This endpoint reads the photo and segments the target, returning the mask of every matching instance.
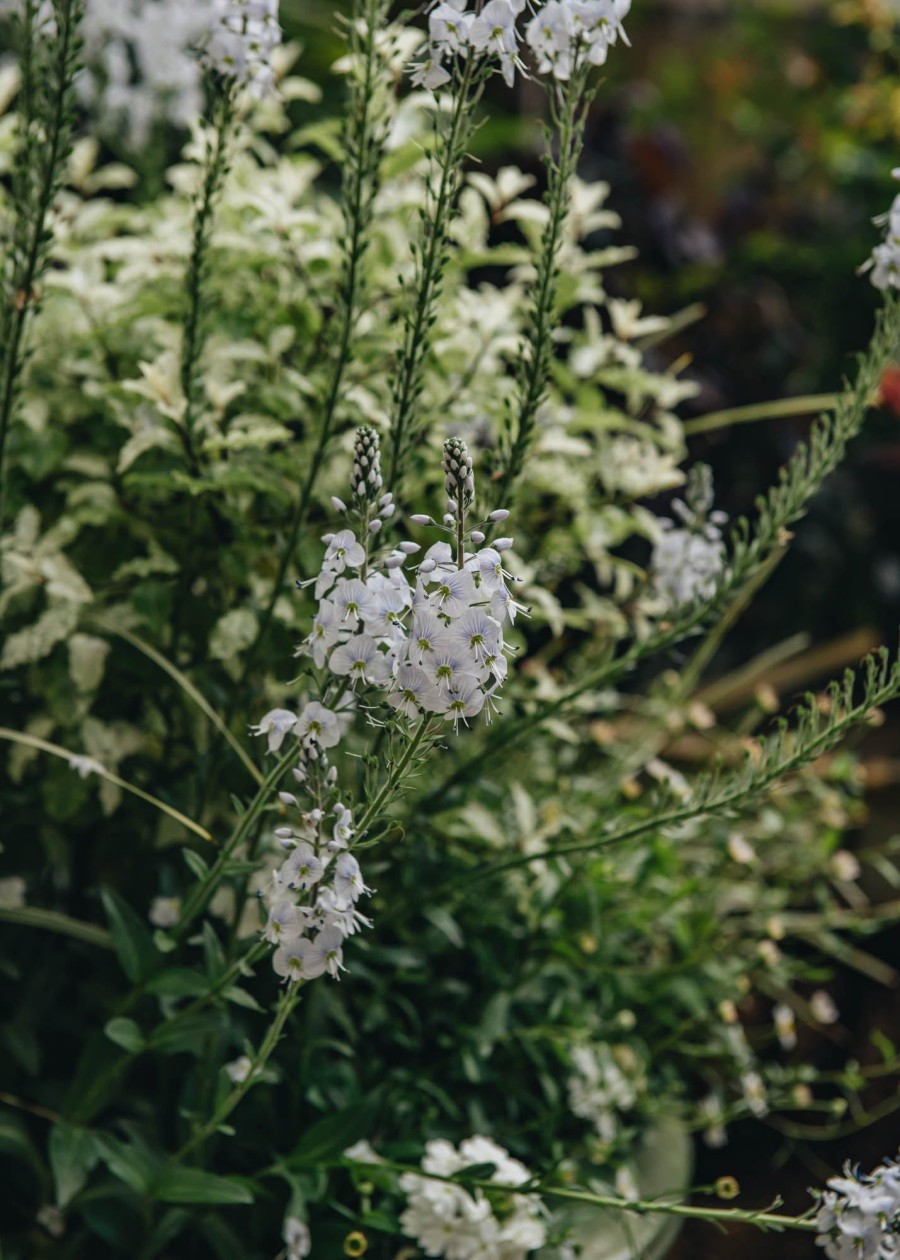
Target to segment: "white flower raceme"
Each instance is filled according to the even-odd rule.
[[[887,1160],[870,1174],[863,1174],[845,1164],[844,1176],[831,1178],[827,1183],[829,1190],[823,1193],[816,1221],[818,1232],[816,1240],[830,1260],[895,1260],[900,1251],[900,1162]]]
[[[524,1260],[529,1253],[545,1244],[546,1232],[542,1204],[537,1196],[512,1193],[502,1213],[496,1213],[481,1188],[470,1191],[462,1186],[408,1172],[400,1178],[400,1187],[408,1197],[408,1206],[399,1220],[404,1233],[415,1240],[427,1255],[455,1260]],[[517,1187],[529,1181],[531,1176],[527,1168],[492,1140],[484,1137],[472,1137],[462,1142],[458,1150],[450,1142],[440,1139],[427,1143],[421,1169],[437,1177],[449,1177],[467,1167],[482,1164],[495,1165],[490,1180],[500,1186]]]
[[[619,1054],[619,1062],[612,1047],[603,1044],[596,1046],[574,1046],[570,1055],[573,1071],[568,1081],[569,1104],[574,1115],[591,1123],[603,1142],[613,1142],[619,1127],[619,1115],[631,1110],[637,1102],[640,1070],[632,1051],[626,1047]]]
[[[405,724],[452,722],[457,730],[485,710],[489,717],[508,671],[504,625],[522,610],[510,592],[505,557],[514,540],[499,537],[488,547],[485,530],[502,524],[510,514],[498,509],[472,530],[466,519],[476,497],[472,460],[463,441],[451,439],[444,444],[443,469],[447,508],[442,527],[454,542],[435,542],[416,563],[419,544],[405,540],[392,549],[377,545],[381,528],[396,511],[391,493],[384,493],[377,431],[366,425],[356,433],[349,505],[333,500],[354,526],[324,536],[326,546],[319,575],[311,581],[319,604],[310,633],[298,649],[324,674],[319,695],[298,709],[270,709],[251,730],[267,739],[268,751],[284,756],[285,741],[298,758],[292,774],[310,801],[303,806],[292,792],[278,792],[290,824],[276,828],[275,838],[287,854],[270,876],[262,894],[267,913],[262,937],[274,947],[273,966],[277,974],[289,981],[308,981],[323,975],[340,976],[345,938],[372,924],[356,905],[369,892],[352,848],[355,832],[352,809],[340,798],[336,769],[328,759],[345,733],[357,701],[370,712],[380,701],[389,720]],[[418,524],[435,524],[429,516],[417,516]]]
[[[311,1236],[308,1226],[298,1217],[290,1215],[285,1218],[282,1237],[286,1246],[285,1255],[285,1260],[303,1260],[311,1253]]]
[[[627,42],[622,23],[629,10],[631,0],[547,0],[519,31],[518,23],[536,6],[526,6],[526,0],[493,0],[469,6],[466,0],[435,0],[429,13],[426,51],[414,68],[414,83],[433,90],[445,86],[452,78],[446,62],[453,58],[476,57],[500,70],[508,86],[514,86],[516,71],[523,69],[523,44],[527,46],[538,72],[566,81],[581,64],[602,65],[620,35]]]
[[[880,289],[900,288],[900,194],[896,195],[890,209],[887,213],[876,218],[875,222],[885,228],[885,236],[883,242],[875,247],[870,258],[860,270],[864,272],[871,271],[871,280],[874,286]],[[894,178],[900,178],[900,166],[891,171]]]
[[[201,44],[201,61],[208,69],[248,90],[258,98],[266,97],[274,85],[273,53],[281,41],[281,30],[278,20],[278,0],[208,0],[210,8],[206,31]]]
[[[665,520],[660,522],[661,533],[655,545],[650,565],[655,591],[667,608],[677,608],[698,599],[705,599],[712,596],[724,571],[726,560],[726,549],[720,526],[727,521],[727,515],[718,511],[712,511],[712,485],[708,470],[699,465],[692,473],[686,501],[676,500],[672,508],[679,521]]]

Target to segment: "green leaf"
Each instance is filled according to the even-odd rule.
[[[201,855],[195,850],[189,848],[182,849],[183,858],[187,866],[197,879],[202,879],[208,872],[208,865]]]
[[[284,1161],[290,1169],[308,1168],[331,1162],[350,1146],[371,1133],[378,1104],[377,1098],[373,1097],[360,1104],[321,1119],[308,1128],[298,1144]]]
[[[208,921],[203,924],[202,937],[207,973],[211,980],[215,980],[225,969],[227,962],[221,943],[212,925]]]
[[[188,968],[169,968],[155,975],[147,984],[147,991],[157,995],[171,997],[196,997],[206,993],[209,987],[208,982],[205,977]]]
[[[137,1024],[132,1020],[120,1017],[108,1021],[104,1028],[105,1035],[117,1045],[129,1052],[136,1054],[143,1050],[146,1044],[143,1034]]]
[[[223,990],[222,995],[225,999],[235,1004],[251,1010],[260,1012],[265,1010],[252,995],[237,986],[230,986]]]
[[[153,944],[151,934],[143,921],[113,889],[103,888],[101,895],[112,933],[114,948],[127,977],[133,982],[137,983],[153,970],[158,963],[159,956]]]
[[[126,1143],[107,1134],[96,1134],[96,1140],[99,1156],[113,1175],[138,1194],[144,1195],[148,1190],[157,1171],[158,1163],[146,1149],[141,1149],[133,1143]]]
[[[425,912],[425,916],[456,948],[462,948],[465,942],[463,934],[458,924],[448,911],[441,907],[433,907]]]
[[[0,1154],[14,1155],[17,1165],[29,1165],[39,1178],[43,1178],[45,1174],[42,1160],[30,1138],[24,1125],[16,1116],[0,1115]]]
[[[162,1054],[172,1054],[187,1051],[198,1056],[203,1051],[206,1037],[218,1033],[220,1026],[220,1018],[211,1012],[199,1012],[188,1017],[161,1024],[148,1037],[148,1045]]]
[[[197,1169],[180,1167],[170,1167],[165,1170],[154,1186],[154,1196],[161,1201],[175,1203],[248,1204],[253,1202],[253,1194],[247,1184],[234,1178],[223,1177]]]
[[[64,1208],[70,1203],[86,1183],[99,1157],[95,1135],[88,1130],[65,1124],[58,1124],[52,1128],[49,1140],[49,1157],[54,1180],[57,1206]]]

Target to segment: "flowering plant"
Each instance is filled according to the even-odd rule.
[[[856,882],[866,861],[842,847],[860,795],[854,764],[840,745],[900,692],[900,670],[882,651],[763,731],[771,705],[756,705],[731,729],[699,688],[723,635],[780,559],[792,528],[859,428],[900,331],[900,310],[891,294],[854,379],[747,521],[727,532],[706,469],[683,472],[684,434],[675,409],[694,387],[643,354],[667,324],[605,294],[602,273],[629,253],[592,237],[617,227],[601,188],[576,178],[591,71],[624,43],[627,6],[618,0],[431,4],[423,27],[400,25],[382,0],[359,0],[346,27],[346,117],[294,124],[288,103],[316,99],[316,86],[293,75],[272,2],[213,0],[165,38],[186,44],[173,95],[146,71],[131,134],[206,101],[166,194],[142,202],[132,166],[100,162],[78,110],[132,111],[122,66],[97,67],[93,33],[115,19],[97,0],[16,4],[20,64],[4,72],[3,219],[8,244],[0,290],[0,610],[9,705],[2,918],[16,1014],[3,1031],[10,1066],[4,1146],[16,1155],[23,1196],[10,1213],[10,1254],[168,1254],[393,1254],[411,1244],[426,1254],[501,1260],[572,1255],[579,1245],[567,1208],[704,1216],[815,1230],[816,1218],[642,1199],[637,1159],[665,1123],[723,1145],[733,1120],[778,1111],[839,1112],[867,1083],[857,1064],[822,1079],[796,1047],[798,1019],[821,1033],[841,1017],[827,990],[827,957],[880,916]],[[466,157],[489,76],[532,75],[551,119],[542,197],[519,170],[468,171]],[[151,66],[157,3],[118,10],[116,38]],[[857,1217],[826,1198],[817,1228],[833,1249]],[[673,765],[678,736],[702,741],[706,770]],[[679,651],[680,669],[635,681],[639,666]],[[641,502],[684,485],[666,519]],[[900,1067],[892,1046],[871,1076]],[[328,187],[332,160],[340,161],[341,197]],[[879,1207],[879,1240],[895,1227]]]

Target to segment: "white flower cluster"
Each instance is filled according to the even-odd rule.
[[[574,1115],[591,1123],[601,1140],[608,1143],[614,1141],[618,1133],[620,1113],[629,1112],[636,1104],[639,1090],[638,1063],[629,1047],[619,1047],[618,1057],[611,1046],[604,1044],[593,1047],[584,1045],[572,1047],[570,1057],[574,1071],[568,1081],[569,1104]]]
[[[281,30],[278,19],[278,0],[212,0],[206,34],[201,46],[201,61],[209,69],[261,99],[271,91],[274,85],[273,53],[281,41]]]
[[[446,64],[448,58],[470,55],[495,59],[507,84],[513,86],[517,69],[524,68],[520,52],[523,36],[516,23],[526,7],[526,0],[494,0],[469,8],[466,0],[441,0],[433,5],[429,15],[427,52],[415,68],[414,82],[434,90],[450,82],[451,74]],[[609,49],[621,34],[627,44],[622,22],[630,7],[630,0],[548,0],[524,26],[524,40],[531,50],[539,72],[565,81],[581,63],[604,64]]]
[[[335,498],[336,508],[355,517],[360,540],[350,528],[326,536],[326,552],[314,587],[319,601],[311,632],[298,650],[330,675],[320,695],[300,710],[273,709],[251,731],[267,738],[269,752],[278,753],[288,736],[298,741],[298,763],[292,772],[311,807],[302,806],[293,793],[279,792],[281,806],[295,813],[291,824],[276,829],[275,836],[287,854],[262,893],[268,912],[264,938],[276,947],[272,963],[277,974],[292,981],[313,979],[325,973],[337,978],[343,967],[343,940],[371,922],[355,908],[360,897],[369,891],[350,848],[354,832],[352,811],[340,797],[336,768],[328,760],[352,719],[358,691],[372,687],[402,718],[422,721],[435,714],[457,727],[492,704],[508,670],[503,625],[521,610],[508,589],[502,557],[513,541],[500,538],[487,548],[482,529],[467,529],[466,516],[476,495],[471,459],[462,440],[449,439],[444,446],[443,469],[448,502],[443,527],[455,540],[456,552],[445,541],[434,545],[418,565],[414,587],[402,567],[420,548],[410,541],[376,555],[371,546],[395,510],[391,493],[383,494],[378,434],[366,425],[355,435],[351,507]],[[488,519],[493,524],[506,519],[509,513],[497,510]],[[429,516],[418,516],[417,523],[434,524]],[[481,549],[467,552],[467,540]]]
[[[661,533],[655,544],[650,564],[655,592],[667,608],[678,608],[695,600],[712,597],[724,571],[727,555],[721,527],[728,519],[725,513],[712,510],[712,487],[709,470],[701,466],[693,471],[686,501],[676,500],[672,508],[682,525],[668,519],[660,522]]]
[[[288,734],[298,739],[298,763],[292,774],[315,804],[304,810],[293,793],[279,792],[280,803],[296,815],[293,824],[277,828],[274,834],[288,856],[274,872],[263,896],[269,911],[263,937],[274,946],[273,967],[279,976],[292,981],[315,979],[326,972],[337,979],[343,967],[343,940],[372,922],[355,908],[360,897],[371,891],[364,883],[358,861],[348,849],[354,833],[352,812],[339,798],[336,768],[328,763],[328,750],[339,743],[351,711],[345,696],[334,711],[313,700],[299,714],[279,709],[266,713],[253,733],[267,736],[269,750],[277,753]]]
[[[360,536],[348,529],[325,536],[327,547],[315,590],[320,601],[311,633],[298,650],[353,688],[366,686],[384,691],[388,705],[411,720],[432,713],[458,726],[487,708],[489,714],[509,668],[503,628],[522,609],[510,592],[502,555],[514,544],[512,538],[499,538],[487,547],[482,529],[467,531],[465,516],[474,499],[474,480],[465,444],[454,438],[445,443],[444,468],[448,505],[443,527],[456,541],[455,551],[447,541],[434,544],[416,567],[415,585],[411,584],[402,567],[419,549],[418,543],[404,542],[380,558],[371,555],[371,543],[394,508],[391,494],[382,495],[377,433],[366,427],[357,434],[354,469],[354,502],[349,510],[362,513]],[[494,511],[487,520],[494,525],[509,517],[506,511]],[[429,516],[412,516],[418,524],[435,524]],[[471,553],[464,547],[467,541],[481,548]]]
[[[816,1240],[830,1260],[895,1260],[900,1252],[900,1161],[887,1160],[870,1174],[861,1174],[847,1163],[844,1176],[828,1179],[829,1190],[823,1193],[816,1221],[818,1232]]]
[[[875,247],[870,258],[860,270],[864,271],[871,270],[871,280],[874,286],[883,290],[890,288],[900,288],[900,194],[896,195],[889,211],[875,220],[877,224],[884,225],[886,229],[884,242]],[[900,167],[893,169],[892,174],[894,178],[900,179]]]
[[[407,1172],[400,1179],[400,1186],[410,1201],[400,1220],[404,1233],[415,1240],[427,1255],[455,1260],[524,1260],[528,1253],[544,1245],[546,1232],[540,1200],[535,1196],[513,1193],[489,1198],[480,1187],[470,1191],[461,1186]],[[423,1172],[447,1178],[472,1165],[492,1164],[496,1167],[489,1180],[500,1186],[520,1186],[532,1178],[527,1168],[491,1139],[476,1136],[462,1141],[458,1150],[447,1140],[428,1141],[422,1164]]]
[[[161,122],[188,129],[204,109],[198,49],[202,63],[261,97],[273,87],[272,53],[281,41],[277,0],[131,0],[87,0],[81,27],[85,68],[76,81],[82,102],[108,132],[123,131],[130,146],[138,148],[145,144],[155,124]],[[0,0],[0,18],[21,11],[22,0]],[[38,25],[53,23],[53,6],[46,0],[37,13]]]

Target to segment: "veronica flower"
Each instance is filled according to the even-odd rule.
[[[421,666],[429,654],[441,651],[450,647],[450,641],[446,626],[431,610],[424,606],[415,613],[409,633],[408,650],[410,660],[415,664]]]
[[[307,938],[298,938],[283,942],[275,952],[273,959],[273,967],[277,975],[292,981],[309,980],[322,975],[326,969],[325,961],[320,952],[315,950],[312,943]]]
[[[488,655],[495,657],[502,643],[502,633],[500,624],[481,609],[475,608],[466,613],[454,624],[450,633],[451,641],[468,653],[479,665],[483,665]]]
[[[371,604],[371,593],[360,579],[339,579],[332,594],[332,599],[339,621],[354,630],[360,619],[366,616]]]
[[[316,854],[312,847],[306,844],[301,844],[294,849],[282,867],[282,872],[289,888],[300,891],[307,891],[322,878],[326,867],[323,862]]]
[[[276,752],[280,749],[285,737],[295,726],[298,720],[297,715],[289,711],[281,709],[277,709],[267,712],[257,725],[249,727],[253,735],[268,735],[268,752]]]
[[[344,937],[338,927],[330,926],[321,930],[310,945],[309,955],[312,966],[316,968],[321,967],[317,974],[321,974],[326,971],[337,980],[339,971],[343,969],[343,959],[342,948]]]
[[[427,602],[434,610],[451,619],[458,617],[465,613],[477,599],[477,593],[473,577],[465,568],[448,573],[441,573],[433,590],[428,595]]]
[[[263,934],[265,939],[271,943],[278,944],[283,940],[299,936],[303,928],[304,918],[299,907],[293,902],[285,898],[277,901],[270,907],[268,919]]]
[[[349,853],[343,853],[336,860],[334,877],[332,883],[335,894],[339,899],[345,900],[356,901],[361,895],[371,893],[370,889],[364,884],[359,865],[355,857]]]
[[[435,706],[440,704],[440,694],[432,681],[422,668],[411,665],[403,665],[399,668],[395,682],[396,689],[387,695],[387,704],[412,719],[418,717],[423,709],[435,712]]]
[[[486,697],[477,680],[471,677],[459,677],[445,701],[446,707],[443,714],[446,720],[452,720],[458,730],[459,722],[475,716],[482,710]]]
[[[329,663],[330,669],[336,674],[349,677],[353,686],[362,680],[375,685],[383,684],[390,675],[390,662],[387,656],[381,652],[375,640],[366,634],[358,634],[339,647],[332,653]]]

